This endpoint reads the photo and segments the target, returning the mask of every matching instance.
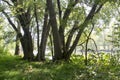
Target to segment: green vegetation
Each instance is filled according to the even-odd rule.
[[[91,55],[89,57],[89,62],[88,66],[85,66],[84,61],[84,60],[83,56],[72,56],[72,58],[70,62],[66,62],[62,61],[58,62],[52,62],[48,61],[44,62],[30,62],[22,60],[20,60],[20,57],[17,57],[9,55],[0,55],[0,80],[120,80],[120,65],[116,57],[115,56],[110,58],[110,55],[102,53],[101,54],[99,59],[96,59],[95,56]]]
[[[0,0],[0,80],[120,80],[120,23],[120,0],[62,0]]]

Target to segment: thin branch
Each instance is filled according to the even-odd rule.
[[[59,13],[59,19],[61,23],[61,21],[62,12],[61,7],[60,0],[57,0],[57,2]]]
[[[87,61],[88,57],[87,58],[88,52],[87,54],[88,50],[88,45],[91,34],[94,28],[94,24],[91,25],[93,25],[91,30],[87,37],[86,43],[85,46],[85,65],[87,65]]]
[[[66,50],[68,50],[73,36],[75,32],[78,28],[78,21],[75,21],[73,28],[69,31],[69,33],[66,44]]]
[[[93,19],[94,15],[95,15],[96,9],[98,4],[94,4],[91,10],[88,15],[84,21],[79,27],[80,27],[77,35],[76,38],[71,47],[67,53],[69,53],[68,56],[69,58],[70,56],[77,45],[82,34],[84,30],[87,26],[90,20]]]
[[[84,22],[88,21],[88,20],[92,19],[95,14],[96,9],[98,4],[94,4],[91,10],[86,18]]]
[[[14,6],[7,1],[7,0],[1,0],[6,3],[10,6]]]
[[[96,51],[98,54],[98,50],[97,45],[94,39],[92,38],[88,38],[93,41],[94,45],[95,45]],[[99,57],[99,54],[98,55]]]
[[[97,10],[96,10],[95,14],[99,12],[104,4],[101,4]]]

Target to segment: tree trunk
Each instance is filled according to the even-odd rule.
[[[54,9],[52,0],[45,0],[47,1],[47,5],[49,13],[50,18],[50,22],[52,30],[53,37],[54,49],[54,60],[58,60],[62,59],[63,55],[62,54],[62,46],[60,36],[58,29],[56,17],[55,10]]]
[[[41,53],[38,53],[36,58],[37,58],[38,61],[44,61],[45,59],[45,52],[47,40],[49,34],[50,28],[50,23],[48,22],[48,18],[47,7],[45,10],[44,21],[44,23],[42,33],[41,41],[39,49],[40,51],[39,52]]]
[[[40,55],[41,53],[40,57],[41,61],[44,61],[45,59],[45,53],[46,45],[49,33],[50,29],[50,25],[49,24],[46,28],[46,30],[44,26],[42,36],[41,40],[40,49]]]
[[[24,34],[23,37],[21,33],[19,34],[19,32],[13,24],[11,24],[15,30],[19,35],[20,41],[22,46],[24,55],[23,59],[28,60],[33,60],[34,57],[33,52],[33,48],[32,37],[30,31],[30,27],[29,29],[31,20],[31,13],[30,15],[31,11],[30,13],[31,9],[31,6],[30,6],[26,9],[22,8],[24,7],[20,7],[18,8],[17,6],[22,4],[24,1],[18,0],[12,0],[12,1],[14,5],[14,7],[17,7],[16,12],[20,14],[17,14],[16,17],[18,19],[21,26],[23,30]],[[8,19],[10,23],[11,23],[10,20],[11,19]]]
[[[19,35],[20,31],[20,25],[19,21],[17,21],[18,27],[17,26],[18,31],[16,37],[16,44],[15,51],[15,55],[19,55],[20,53],[20,40],[18,39],[20,39]]]
[[[66,60],[69,60],[72,53],[76,47],[82,34],[84,30],[87,26],[89,22],[94,16],[95,14],[99,12],[103,5],[100,5],[99,8],[97,8],[98,4],[94,4],[91,10],[85,20],[79,27],[80,27],[77,35],[75,41],[74,41],[72,46],[70,48],[68,52],[67,51],[65,58],[66,56]]]
[[[62,46],[63,51],[63,55],[65,55],[67,52],[67,50],[65,42],[65,38],[64,31],[65,33],[65,28],[67,25],[68,20],[71,13],[73,9],[78,2],[78,0],[73,1],[75,0],[71,0],[68,4],[67,9],[65,11],[62,19],[60,19],[60,23],[59,32],[61,40],[62,45],[63,47]],[[61,10],[60,6],[61,8],[60,1],[58,0],[58,4],[59,14],[60,18],[62,16],[61,14]]]
[[[33,52],[33,48],[32,37],[30,33],[30,32],[26,33],[25,33],[23,37],[20,39],[23,50],[24,55],[23,59],[26,60],[33,60],[34,57]]]
[[[17,16],[21,25],[24,32],[24,34],[22,38],[20,38],[21,43],[23,50],[24,55],[23,59],[28,60],[33,60],[34,55],[33,54],[33,46],[31,32],[28,30],[30,30],[29,25],[30,27],[30,13],[28,12],[21,14]]]
[[[16,38],[16,42],[15,51],[15,55],[19,55],[20,53],[20,48],[19,39],[19,35],[17,33]]]

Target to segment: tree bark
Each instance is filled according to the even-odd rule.
[[[36,58],[37,58],[38,61],[44,61],[45,59],[45,52],[47,40],[49,34],[50,28],[50,24],[48,20],[48,9],[46,7],[44,17],[44,22],[43,26],[42,33],[41,41],[39,49],[40,51],[39,52],[41,53],[38,53]]]
[[[20,30],[20,24],[18,20],[17,22],[18,26],[17,24],[18,27],[17,28],[19,32],[19,34],[17,31],[16,40],[16,44],[15,51],[15,55],[19,55],[20,53],[20,40],[19,36]]]
[[[63,51],[63,55],[66,54],[67,51],[65,43],[65,37],[64,34],[66,25],[67,27],[67,22],[70,15],[73,9],[78,2],[78,0],[73,1],[75,0],[71,0],[68,5],[67,8],[64,13],[62,20],[60,19],[61,20],[60,23],[59,32],[62,44],[63,48],[62,47]],[[61,15],[60,11],[61,13],[60,6],[60,2],[58,0],[58,6],[59,4],[58,8],[59,6],[59,14],[61,17]]]
[[[30,15],[31,17],[29,7],[27,11],[28,12],[22,12],[22,14],[17,15],[17,17],[21,25],[24,32],[24,34],[22,38],[20,38],[20,40],[23,50],[24,55],[23,59],[28,60],[33,60],[34,57],[33,52],[33,46],[31,32],[28,30],[30,30],[29,25],[30,27],[30,20],[31,22],[30,17],[31,19]],[[20,8],[20,12],[25,10],[21,9]]]
[[[74,25],[70,32],[69,33],[66,43],[66,51],[68,51],[71,43],[72,41],[73,36],[75,32],[78,28],[78,21],[75,21]]]
[[[53,39],[54,47],[54,60],[58,60],[62,59],[62,48],[60,36],[58,30],[57,22],[56,17],[55,10],[54,9],[52,0],[46,0],[49,13],[50,18],[50,22],[52,30]]]
[[[20,53],[20,44],[19,39],[19,35],[17,33],[16,38],[16,42],[15,51],[15,55],[19,55]]]
[[[29,31],[27,34],[26,32],[22,38],[20,38],[20,40],[23,50],[24,55],[23,59],[26,60],[31,60],[29,61],[33,60],[34,57],[33,52],[33,48],[32,37]]]

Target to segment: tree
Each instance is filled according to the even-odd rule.
[[[48,9],[49,11],[50,21],[53,35],[54,51],[54,59],[57,60],[62,59],[69,60],[71,55],[76,47],[82,34],[83,33],[85,28],[87,27],[90,22],[90,20],[92,20],[95,14],[97,14],[101,9],[103,5],[103,3],[102,2],[98,2],[96,3],[95,1],[89,13],[82,23],[77,27],[77,29],[75,29],[74,26],[69,34],[68,38],[67,39],[67,43],[65,40],[66,36],[65,38],[65,28],[67,25],[68,19],[69,21],[70,13],[71,15],[73,8],[74,10],[75,5],[79,3],[79,0],[72,0],[69,2],[68,3],[67,9],[65,10],[64,15],[61,15],[61,11],[62,13],[60,6],[61,8],[60,3],[60,1],[58,0],[58,8],[59,8],[58,10],[59,14],[58,14],[60,18],[59,21],[60,19],[59,23],[60,21],[59,26],[60,24],[59,31],[58,28],[57,17],[55,11],[55,7],[53,6],[55,3],[51,1],[47,0],[46,0]],[[72,43],[71,39],[72,40],[74,33],[77,30],[78,30],[78,32],[74,41],[73,40],[73,44],[70,43]],[[60,17],[63,16],[63,18]]]
[[[20,43],[19,38],[19,34],[17,34],[16,37],[16,42],[15,51],[15,55],[19,55],[20,53]],[[18,27],[17,28],[19,31],[20,33],[20,25],[18,21]]]
[[[44,20],[42,30],[41,41],[40,45],[38,44],[39,45],[38,49],[39,47],[38,52],[38,53],[36,57],[36,60],[40,61],[44,61],[45,59],[45,52],[47,43],[47,39],[49,34],[50,28],[50,23],[48,17],[48,8],[46,7],[44,11]]]
[[[17,19],[18,19],[23,30],[24,31],[24,35],[23,36],[21,32],[19,32],[19,31],[15,25],[12,21],[7,13],[3,10],[2,11],[4,15],[5,15],[9,22],[12,26],[13,28],[16,32],[19,37],[21,44],[23,49],[24,55],[23,59],[29,60],[33,60],[33,56],[34,58],[33,53],[33,47],[32,38],[30,30],[31,15],[31,7],[30,6],[25,9],[24,9],[22,5],[23,5],[24,1],[16,0],[11,0],[13,4],[12,6],[17,8],[15,8],[15,12],[18,14],[15,15]]]
[[[53,61],[60,60],[69,60],[73,52],[77,46],[83,40],[82,37],[85,30],[89,28],[89,24],[90,26],[93,19],[94,20],[96,17],[96,23],[97,21],[97,14],[99,13],[106,2],[110,2],[110,0],[94,0],[90,1],[82,0],[67,0],[66,3],[62,3],[66,0],[51,0],[41,1],[41,2],[38,0],[30,0],[29,2],[25,0],[11,0],[9,1],[3,0],[7,5],[9,9],[3,9],[2,11],[3,13],[6,17],[16,33],[19,38],[23,49],[24,55],[24,59],[31,60],[33,60],[34,57],[33,52],[34,49],[33,44],[33,39],[32,41],[33,34],[38,35],[35,37],[37,41],[37,52],[36,60],[40,61],[44,61],[45,59],[45,55],[46,47],[48,46],[47,41],[50,41],[54,48]],[[17,28],[15,23],[12,22],[14,21],[19,21],[21,29],[23,30],[23,33]],[[35,28],[36,30],[34,34],[31,29],[32,29]],[[16,16],[14,18],[10,17],[10,15]],[[51,35],[50,40],[47,39],[49,39],[48,36]],[[7,13],[7,11],[10,11],[10,13]],[[86,39],[87,42],[86,43],[89,41],[87,40]],[[41,11],[42,13],[39,12]],[[31,26],[32,24],[32,28]]]

